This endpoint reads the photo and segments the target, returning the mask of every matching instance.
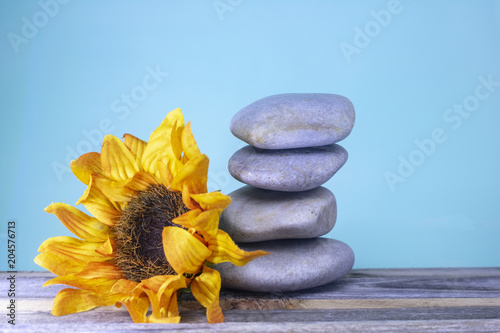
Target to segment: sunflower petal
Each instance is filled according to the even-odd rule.
[[[109,178],[118,181],[126,180],[133,177],[135,173],[139,171],[139,169],[134,156],[121,140],[112,135],[106,135],[101,149],[101,162],[104,175]]]
[[[178,191],[183,191],[184,186],[187,186],[189,194],[194,194],[203,193],[207,192],[207,179],[209,160],[207,156],[205,154],[199,155],[190,160],[180,169],[178,173],[174,175],[174,178],[171,184],[171,188]]]
[[[90,176],[93,174],[102,174],[103,170],[102,171],[101,159],[100,154],[96,152],[90,152],[80,156],[77,160],[73,160],[70,165],[72,171],[77,178],[85,184],[88,185],[90,181]]]
[[[111,306],[127,297],[122,294],[98,295],[90,291],[78,289],[68,288],[60,290],[56,297],[55,297],[51,313],[55,316],[60,316],[75,313],[86,311],[99,306]]]
[[[74,275],[84,278],[88,279],[101,278],[105,278],[115,280],[123,279],[124,277],[122,272],[115,264],[108,262],[89,262],[82,271]]]
[[[97,187],[93,185],[92,176],[90,182],[81,198],[77,202],[76,204],[82,203],[88,211],[96,217],[100,221],[105,224],[109,226],[114,226],[119,219],[121,214],[113,204]]]
[[[167,155],[168,151],[172,151],[171,144],[171,132],[173,126],[182,127],[184,126],[184,119],[181,110],[177,108],[169,113],[165,118],[160,125],[150,136],[142,158],[143,167],[145,172],[155,175],[157,170],[157,162]]]
[[[169,277],[169,275],[157,275],[150,278],[141,281],[140,285],[138,286],[142,289],[147,289],[153,291],[154,293],[158,293],[159,289],[163,284]]]
[[[103,176],[97,175],[93,175],[92,179],[93,183],[109,200],[118,204],[122,207],[134,198],[137,192],[129,187],[121,185],[124,182],[118,182],[110,180]]]
[[[177,290],[182,289],[187,287],[186,280],[186,278],[182,275],[168,275],[164,282],[163,283],[158,290],[158,298],[161,299],[164,295],[168,298],[170,298]]]
[[[47,252],[44,252],[39,254],[35,257],[34,262],[38,265],[59,276],[70,274],[78,273],[85,267],[86,263],[85,261],[75,260],[71,258],[65,257],[60,256],[56,254]]]
[[[220,192],[211,192],[209,193],[191,194],[191,198],[192,198],[200,205],[203,210],[218,209],[225,209],[231,203],[231,199],[229,196],[225,195]]]
[[[163,276],[157,276],[144,281],[140,284],[143,285],[142,290],[147,293],[152,305],[153,312],[150,319],[155,320],[155,321],[167,317],[178,317],[179,313],[177,303],[177,291],[187,287],[186,283],[187,279],[182,275],[165,275]]]
[[[200,304],[207,308],[207,318],[209,323],[220,323],[224,322],[224,318],[221,307],[219,305],[219,295],[221,287],[221,278],[218,272],[204,265],[202,274],[194,278],[194,279],[190,285],[193,295]]]
[[[66,259],[86,262],[95,261],[105,261],[110,259],[97,253],[96,251],[103,243],[89,242],[66,236],[59,236],[57,237],[53,237],[46,240],[41,244],[38,250],[40,252],[46,252],[55,254]]]
[[[177,126],[177,123],[175,122],[172,128],[171,133],[171,139],[170,143],[171,149],[171,154],[170,156],[172,160],[175,159],[179,161],[181,160],[183,149],[181,140],[181,136],[183,131],[183,126]]]
[[[208,240],[208,247],[213,253],[206,259],[214,264],[225,262],[231,262],[238,266],[243,266],[250,261],[258,257],[265,255],[270,254],[270,252],[260,250],[249,252],[244,251],[238,247],[227,233],[221,230],[217,230],[217,236]]]
[[[150,304],[149,300],[147,296],[141,297],[129,297],[123,300],[118,301],[126,307],[134,323],[143,323],[147,322],[146,315]]]
[[[139,283],[126,279],[120,279],[115,283],[111,289],[112,294],[113,293],[118,293],[131,294],[133,290],[137,287]]]
[[[191,124],[189,121],[186,126],[184,128],[182,132],[181,141],[185,156],[187,156],[187,158],[191,159],[197,156],[201,155],[201,154],[191,130]]]
[[[202,213],[203,211],[200,209],[192,209],[194,210],[190,210],[183,214],[177,217],[172,220],[172,223],[179,225],[188,229],[193,227],[192,221],[196,219],[196,217]]]
[[[97,294],[108,294],[113,286],[116,282],[116,280],[111,280],[107,278],[96,278],[88,279],[73,275],[62,276],[56,277],[45,282],[42,287],[44,287],[56,284],[62,284],[93,292]]]
[[[215,209],[207,211],[203,211],[199,209],[195,209],[189,211],[182,215],[172,220],[173,223],[180,225],[187,228],[192,228],[196,229],[200,233],[201,233],[205,240],[209,239],[216,236],[218,228],[219,220],[222,209]]]
[[[187,273],[194,274],[200,271],[205,259],[210,256],[211,252],[207,247],[194,236],[185,230],[177,227],[165,227],[162,234],[163,240],[163,246],[166,258],[174,270],[179,274]]]
[[[136,162],[140,170],[142,171],[142,157],[144,153],[144,151],[148,143],[130,134],[124,134],[124,143],[126,147],[130,150],[135,157]]]
[[[125,186],[135,191],[144,191],[148,189],[151,185],[157,185],[158,183],[153,176],[150,175],[144,172],[137,172],[132,178],[124,182],[118,182],[117,181],[116,186]]]
[[[78,237],[85,240],[93,242],[103,241],[107,239],[109,232],[109,227],[101,222],[97,219],[88,215],[74,207],[63,203],[54,203],[45,208],[45,211],[56,215],[65,226]]]
[[[108,257],[114,257],[114,256],[116,245],[114,240],[108,237],[108,239],[99,246],[95,251],[103,256]]]
[[[161,183],[168,188],[170,185],[173,178],[173,176],[167,164],[162,160],[163,161],[158,161],[158,163],[157,167],[160,177]]]

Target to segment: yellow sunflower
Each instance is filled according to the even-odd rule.
[[[224,318],[219,303],[221,280],[219,273],[210,267],[214,263],[229,262],[241,266],[255,258],[269,253],[262,251],[246,252],[238,248],[227,233],[218,229],[219,216],[232,200],[220,192],[207,193],[208,158],[199,151],[189,123],[185,126],[181,109],[176,109],[168,114],[161,124],[150,136],[148,143],[126,133],[123,141],[111,135],[104,137],[101,153],[92,152],[83,155],[71,163],[72,172],[88,187],[79,201],[93,216],[64,203],[53,203],[44,210],[55,214],[66,227],[79,238],[61,236],[48,239],[41,244],[34,262],[58,276],[48,281],[43,285],[64,284],[75,288],[62,289],[54,299],[52,314],[57,316],[86,311],[98,306],[125,305],[134,322],[176,323],[180,321],[177,299],[179,291],[189,288],[194,296],[206,309],[208,323],[224,322]]]

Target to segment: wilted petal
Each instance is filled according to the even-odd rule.
[[[209,323],[219,323],[224,322],[224,317],[221,309],[219,305],[219,296],[221,285],[221,278],[218,272],[204,265],[202,274],[194,278],[194,279],[190,285],[193,295],[200,304],[207,308],[207,318]]]
[[[149,308],[149,300],[147,296],[141,297],[128,297],[123,300],[118,301],[126,307],[134,323],[147,323],[146,315]]]
[[[249,252],[244,251],[238,247],[227,233],[219,229],[216,236],[208,241],[208,247],[213,253],[206,259],[212,263],[231,262],[238,266],[242,266],[254,259],[261,256],[266,255],[271,253],[260,250]]]

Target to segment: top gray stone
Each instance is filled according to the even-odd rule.
[[[270,96],[259,100],[245,107],[234,116],[230,124],[230,130],[235,136],[253,146],[264,149],[279,149],[298,148],[328,145],[342,140],[349,135],[353,127],[355,119],[354,108],[350,100],[343,96],[334,94],[310,93],[291,93]]]

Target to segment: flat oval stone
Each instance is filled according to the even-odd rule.
[[[266,150],[248,146],[242,148],[233,154],[229,161],[228,166],[229,171],[234,178],[246,184],[265,189],[277,191],[305,191],[320,186],[330,179],[345,163],[348,157],[347,151],[342,147],[336,144],[326,146],[306,148],[275,150]]]
[[[265,190],[250,186],[245,186],[229,194],[232,200],[231,204],[222,212],[219,224],[219,228],[225,231],[237,242],[255,242],[278,239],[288,239],[315,238],[326,234],[332,230],[336,222],[337,208],[335,196],[331,191],[323,187],[318,187],[311,190],[298,192],[286,192]]]
[[[318,238],[314,239],[290,240],[280,240],[254,243],[238,244],[243,250],[250,251],[262,249],[273,253],[254,259],[241,268],[230,263],[215,264],[214,268],[220,272],[222,280],[222,287],[257,292],[283,292],[311,288],[329,283],[345,275],[352,269],[354,262],[354,253],[348,245],[340,241],[328,238]]]
[[[284,149],[328,145],[342,140],[350,134],[355,122],[355,113],[354,108],[350,100],[343,96],[334,94],[312,93],[289,93],[270,96],[259,100],[247,106],[234,115],[230,123],[230,130],[235,136],[253,146],[265,149]]]

